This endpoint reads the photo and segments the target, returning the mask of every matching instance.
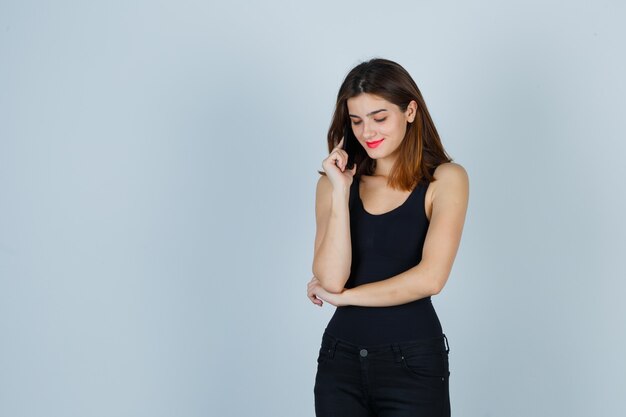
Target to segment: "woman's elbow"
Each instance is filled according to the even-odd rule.
[[[323,275],[321,276],[316,276],[319,280],[322,287],[327,291],[331,293],[341,293],[344,289],[345,281],[342,277],[331,275]]]
[[[312,270],[313,275],[318,278],[322,287],[327,291],[333,293],[340,293],[344,290],[344,286],[347,281],[349,276],[345,274],[339,274],[335,272],[331,272],[325,271],[316,264],[314,262]]]
[[[313,275],[318,278],[323,289],[331,293],[340,293],[344,290],[344,286],[347,279],[343,279],[343,277],[337,276],[333,274],[327,274],[322,272],[315,268],[313,268]]]
[[[328,283],[324,284],[324,282],[320,280],[321,283],[323,288],[330,293],[333,293],[338,294],[343,292],[344,288],[344,284],[340,284],[333,282]]]
[[[447,276],[443,277],[439,278],[441,279],[435,279],[434,281],[431,289],[432,295],[436,295],[440,293],[443,289],[447,281]]]

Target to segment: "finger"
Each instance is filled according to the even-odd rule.
[[[311,301],[313,303],[321,306],[322,301],[318,299],[313,293],[309,292],[308,295],[308,297]]]
[[[338,143],[334,148],[334,149],[338,149],[342,148],[344,138],[342,137]]]
[[[348,158],[348,155],[346,151],[339,149],[335,149],[327,157],[322,164],[324,168],[324,165],[328,162],[340,168],[340,170],[343,165],[344,169]]]
[[[320,306],[321,308],[322,303],[322,302],[323,301],[318,298],[314,296],[313,297],[311,300],[316,306]]]
[[[336,165],[341,171],[345,171],[345,166],[347,162],[347,154],[343,151],[336,151],[334,155],[334,160]]]

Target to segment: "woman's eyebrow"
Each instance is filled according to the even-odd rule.
[[[370,116],[378,113],[383,111],[387,111],[387,109],[381,109],[370,112],[365,116]],[[348,115],[351,117],[355,117],[360,118],[359,116],[351,114]]]

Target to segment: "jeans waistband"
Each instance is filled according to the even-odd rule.
[[[396,353],[412,351],[413,352],[426,352],[439,351],[449,353],[450,351],[448,340],[445,334],[439,336],[394,343],[388,343],[373,345],[366,345],[356,344],[336,337],[324,330],[322,338],[322,346],[328,349],[332,356],[337,349],[352,353],[358,354],[361,350],[366,349],[368,353],[386,352],[391,350]]]

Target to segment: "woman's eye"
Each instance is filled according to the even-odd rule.
[[[386,116],[385,118],[379,119],[374,119],[375,121],[380,123],[381,122],[382,122],[386,120]],[[354,122],[353,120],[352,124],[354,125],[358,125],[362,123],[360,121],[358,122]]]

